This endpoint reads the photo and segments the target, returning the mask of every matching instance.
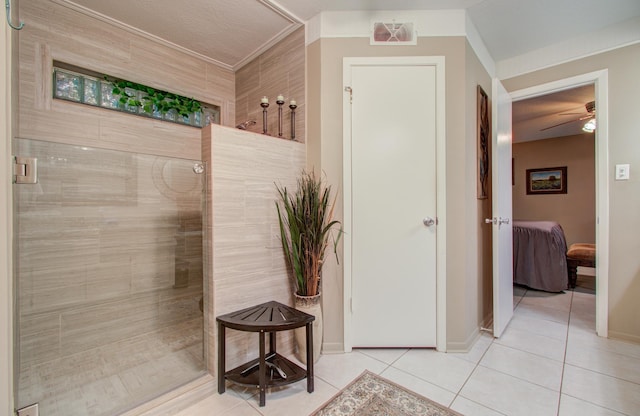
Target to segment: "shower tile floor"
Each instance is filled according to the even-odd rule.
[[[125,340],[28,367],[20,375],[20,403],[27,404],[38,402],[40,415],[48,416],[104,416],[117,414],[205,374],[203,354],[203,318],[199,317]]]

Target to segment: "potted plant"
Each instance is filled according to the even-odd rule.
[[[322,314],[320,301],[321,293],[321,274],[327,246],[332,240],[337,260],[336,248],[342,232],[339,221],[334,219],[335,197],[331,200],[330,189],[312,172],[303,171],[297,182],[297,190],[291,194],[287,189],[276,185],[280,198],[276,203],[283,249],[293,280],[295,307],[316,317],[313,327],[314,335],[314,362],[319,358],[322,339]],[[306,349],[304,328],[300,331],[295,331],[295,335],[299,359],[304,363],[306,362]],[[333,232],[338,226],[337,237]]]

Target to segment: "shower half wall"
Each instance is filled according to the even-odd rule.
[[[14,202],[16,314],[16,403],[18,408],[38,402],[41,415],[111,415],[119,413],[190,381],[206,373],[203,351],[203,265],[202,248],[205,175],[200,173],[200,161],[17,138],[13,143],[13,155],[38,158],[38,184],[14,185]]]

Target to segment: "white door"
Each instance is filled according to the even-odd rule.
[[[350,125],[350,137],[344,137],[351,147],[345,150],[345,170],[345,198],[349,198],[350,214],[345,212],[346,237],[345,244],[349,244],[350,261],[344,265],[351,277],[351,346],[356,347],[436,347],[436,182],[436,69],[434,65],[402,63],[402,58],[396,63],[389,57],[385,62],[350,66],[345,60],[345,85],[349,85],[351,96],[351,115],[343,120]]]
[[[493,332],[495,337],[500,337],[513,315],[513,246],[512,223],[512,147],[511,111],[512,99],[499,80],[494,78],[492,88],[492,178],[493,246]]]

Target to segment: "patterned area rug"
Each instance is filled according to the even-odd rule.
[[[366,371],[310,416],[434,416],[463,416],[458,413],[404,388],[369,371]]]

